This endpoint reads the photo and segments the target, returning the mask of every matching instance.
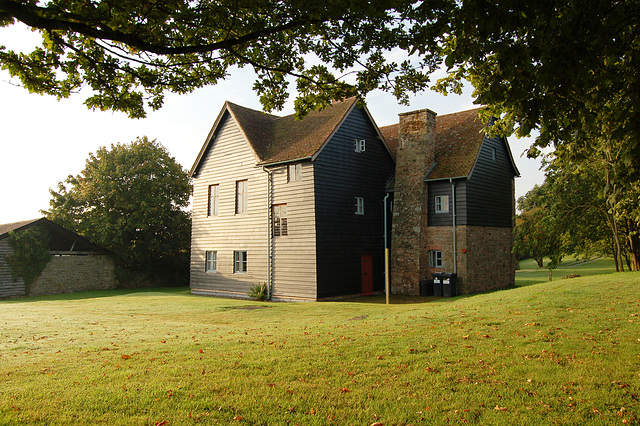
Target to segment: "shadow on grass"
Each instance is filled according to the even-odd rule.
[[[104,290],[99,290],[79,292],[40,296],[26,297],[28,296],[6,299],[0,299],[0,303],[29,303],[45,301],[60,301],[81,300],[123,296],[144,293],[150,294],[155,293],[181,295],[190,295],[189,287],[160,287],[158,288],[144,288],[126,289]]]
[[[454,300],[463,296],[459,296],[454,298],[450,298],[430,296],[416,296],[394,295],[390,295],[389,304],[400,304],[404,305],[411,304],[425,304],[425,303]],[[358,296],[351,298],[346,298],[335,301],[337,302],[359,303],[368,304],[379,304],[383,305],[386,304],[386,298],[384,294],[380,295],[364,296]]]

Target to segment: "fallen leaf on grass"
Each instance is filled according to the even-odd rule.
[[[507,411],[507,408],[505,407],[501,407],[497,405],[494,408],[494,410],[499,411]]]
[[[122,354],[124,355],[121,355],[121,357],[123,360],[127,360],[131,358],[131,356],[126,354]]]
[[[243,416],[236,416],[232,419],[235,420],[242,420],[243,418]]]
[[[350,389],[349,389],[345,387],[338,389],[341,391],[339,392],[345,393],[350,392]]]

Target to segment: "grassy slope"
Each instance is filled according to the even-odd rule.
[[[553,270],[553,280],[561,279],[564,275],[577,274],[584,276],[601,275],[615,272],[615,266],[613,260],[609,258],[595,258],[590,260],[578,259],[574,257],[565,257],[557,269]],[[521,286],[534,284],[548,281],[549,272],[546,266],[548,259],[545,259],[544,263],[545,267],[539,268],[533,259],[526,259],[519,262],[519,268],[516,272],[516,286]]]
[[[476,424],[591,423],[640,423],[640,273],[623,273],[556,281],[479,295],[449,299],[391,299],[395,304],[386,307],[378,297],[342,302],[299,304],[257,303],[190,296],[186,290],[91,293],[0,302],[0,424],[170,424],[340,424],[367,425],[378,421],[386,425],[459,423],[463,421]]]

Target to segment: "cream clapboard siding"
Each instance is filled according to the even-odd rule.
[[[273,169],[272,177],[273,187],[273,204],[287,204],[288,236],[274,237],[273,242],[273,298],[317,300],[317,279],[315,209],[313,162],[302,162],[302,177],[301,181],[287,182],[287,166],[282,166]]]
[[[220,123],[218,129],[194,179],[193,214],[191,261],[191,291],[195,294],[225,295],[235,297],[246,297],[249,287],[255,284],[267,282],[268,257],[267,255],[269,226],[267,191],[268,174],[255,164],[257,159],[236,122],[227,112]],[[235,215],[235,202],[236,180],[248,180],[248,208],[246,214]],[[213,184],[219,184],[219,212],[217,216],[207,216],[208,198],[208,187]],[[247,274],[234,274],[234,254],[235,250],[247,250]],[[205,251],[217,251],[217,273],[205,273]]]

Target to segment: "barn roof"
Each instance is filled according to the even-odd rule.
[[[6,224],[0,224],[0,240],[4,239],[9,237],[11,231],[17,232],[28,228],[35,225],[40,224],[47,227],[51,233],[50,250],[55,251],[77,251],[101,253],[110,253],[109,250],[91,242],[82,236],[59,225],[45,218],[34,219]]]

